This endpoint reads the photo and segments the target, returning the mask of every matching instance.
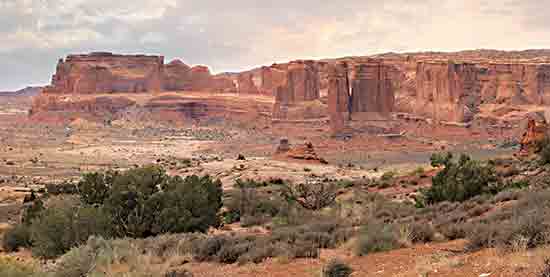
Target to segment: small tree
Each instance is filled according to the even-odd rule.
[[[432,186],[428,189],[423,191],[424,200],[429,204],[445,201],[464,201],[475,196],[485,193],[495,192],[496,186],[499,180],[492,166],[484,164],[476,160],[472,160],[469,156],[462,154],[456,163],[451,152],[443,155],[439,154],[432,155],[431,160],[432,167],[442,167],[442,169],[437,175],[432,178]]]
[[[329,182],[322,182],[318,183],[310,183],[300,184],[293,186],[288,184],[283,191],[283,196],[289,201],[295,201],[303,207],[307,209],[314,210],[319,210],[325,207],[332,205],[335,201],[337,194],[338,188],[336,184]]]
[[[78,191],[82,201],[88,204],[103,204],[104,200],[109,197],[109,193],[115,177],[117,176],[117,172],[113,171],[107,171],[106,173],[100,172],[87,173],[83,175],[81,180],[78,184]]]

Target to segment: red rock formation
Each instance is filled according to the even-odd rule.
[[[94,97],[94,96],[81,97],[68,95],[64,96],[42,94],[34,97],[32,107],[29,113],[32,116],[39,119],[44,118],[59,117],[65,120],[69,120],[75,117],[98,117],[103,118],[114,114],[136,104],[136,102],[125,97],[105,96]]]
[[[366,63],[355,64],[351,73],[351,110],[352,114],[357,113],[375,113],[386,114],[390,113],[393,109],[395,99],[393,91],[392,84],[389,73],[391,68],[380,60],[373,60]]]
[[[261,84],[257,84],[258,81],[261,82],[256,75],[254,71],[247,71],[249,72],[245,72],[238,74],[237,81],[237,89],[238,93],[251,94],[260,94]]]
[[[527,129],[523,135],[520,142],[521,147],[519,153],[521,155],[528,155],[540,151],[539,144],[543,141],[548,138],[548,134],[549,128],[548,124],[545,122],[537,122],[533,119],[529,119]]]
[[[451,53],[431,53],[385,54],[369,57],[349,57],[340,59],[317,61],[297,61],[253,69],[247,72],[212,75],[206,66],[191,67],[177,60],[165,65],[161,56],[127,55],[116,55],[108,53],[94,53],[87,55],[71,55],[58,63],[51,85],[43,89],[43,95],[90,95],[112,93],[149,93],[161,91],[236,92],[245,97],[249,94],[260,96],[272,96],[275,101],[272,113],[274,119],[292,120],[323,119],[330,115],[335,130],[345,126],[345,119],[351,118],[355,122],[363,122],[363,115],[379,114],[384,116],[393,111],[409,113],[442,121],[467,122],[481,117],[499,121],[502,117],[502,105],[506,105],[512,111],[532,110],[534,105],[541,109],[550,103],[550,50],[535,50],[519,52],[508,52],[487,50]],[[33,112],[49,108],[38,100]],[[63,99],[55,101],[45,101],[56,108]],[[342,68],[343,63],[347,64],[347,69]]]
[[[418,63],[416,75],[417,87],[417,97],[414,109],[415,114],[431,117],[437,120],[462,122],[471,120],[476,105],[478,105],[479,91],[477,84],[477,70],[474,64],[457,64],[447,61],[440,62],[422,62]]]
[[[308,118],[308,115],[304,113],[308,111],[299,111],[296,113],[289,113],[289,110],[293,108],[298,104],[309,101],[313,101],[319,99],[319,74],[314,61],[293,61],[288,66],[286,79],[284,83],[276,89],[275,98],[275,103],[273,113],[273,118],[284,119]]]
[[[311,162],[327,164],[327,161],[319,157],[315,151],[313,144],[311,142],[307,142],[302,145],[299,145],[294,147],[290,147],[289,144],[288,139],[282,139],[280,144],[275,155],[276,158],[299,160]]]
[[[163,56],[153,56],[137,55],[133,56],[121,55],[116,55],[109,53],[94,53],[87,55],[70,55],[64,60],[60,60],[57,66],[56,71],[52,78],[52,85],[45,88],[44,92],[50,94],[96,94],[118,92],[148,92],[161,91],[162,87],[163,61]]]
[[[349,118],[350,106],[350,94],[347,63],[339,63],[329,66],[327,74],[328,106],[331,122],[331,127],[333,131],[337,132],[345,128],[346,122]]]
[[[192,86],[191,82],[192,80],[191,71],[191,67],[179,60],[175,60],[164,66],[163,85],[163,90],[168,91],[173,91],[192,90]]]

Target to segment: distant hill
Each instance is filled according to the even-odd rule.
[[[29,97],[34,96],[40,93],[42,87],[32,87],[31,86],[15,91],[0,91],[0,97],[5,96],[14,96]]]

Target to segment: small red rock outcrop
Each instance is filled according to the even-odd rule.
[[[299,160],[311,162],[316,162],[326,164],[327,161],[319,157],[315,151],[313,144],[310,142],[306,142],[302,145],[294,146],[296,147],[291,147],[288,140],[289,139],[282,138],[276,152],[276,157],[288,159]]]
[[[548,134],[550,126],[545,122],[538,122],[533,119],[529,119],[527,129],[523,135],[520,141],[520,148],[519,155],[528,155],[540,151],[539,144],[548,138]]]

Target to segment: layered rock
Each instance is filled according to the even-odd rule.
[[[358,114],[362,113],[389,114],[393,109],[395,99],[393,91],[392,82],[390,76],[391,67],[378,60],[374,60],[364,63],[359,63],[354,65],[350,75],[351,89],[351,114]]]
[[[167,91],[171,91],[192,90],[193,88],[191,83],[192,79],[191,71],[191,67],[179,60],[175,60],[164,66],[163,85],[163,90]]]
[[[132,93],[162,91],[163,67],[163,63],[164,57],[160,56],[131,55],[116,55],[109,53],[93,53],[88,55],[70,55],[64,60],[59,60],[55,73],[52,78],[52,84],[44,89],[44,92],[50,94],[97,94],[117,92],[125,92]]]
[[[338,63],[331,66],[327,69],[327,82],[328,108],[330,117],[331,127],[333,131],[337,132],[345,128],[346,122],[349,118],[351,108],[350,103],[350,94],[348,74],[348,65],[345,63]]]
[[[44,89],[45,94],[94,94],[117,93],[148,93],[164,91],[202,91],[235,92],[236,88],[232,80],[223,76],[213,76],[207,66],[199,66],[191,67],[178,60],[173,61],[166,65],[164,63],[164,57],[160,56],[130,55],[120,55],[100,52],[86,55],[69,55],[65,60],[61,59],[58,64],[50,86]]]
[[[479,105],[479,90],[477,78],[477,69],[475,65],[466,63],[458,64],[448,61],[442,61],[440,62],[419,62],[417,66],[416,77],[417,98],[415,103],[414,112],[419,115],[430,117],[436,120],[462,122],[471,120],[476,106]]]
[[[520,142],[521,147],[519,153],[521,155],[528,155],[541,150],[539,146],[541,142],[548,138],[548,134],[550,129],[550,126],[545,122],[538,122],[531,118],[528,122],[527,129],[523,135]]]
[[[275,156],[280,158],[305,161],[325,164],[328,162],[317,155],[313,145],[311,142],[306,142],[302,145],[298,145],[291,148],[287,139],[282,139],[281,143],[277,149]]]
[[[275,102],[273,110],[273,117],[277,119],[305,119],[313,117],[319,117],[321,112],[318,103],[309,103],[313,105],[305,105],[305,104],[319,99],[319,73],[314,61],[294,61],[289,64],[286,73],[286,78],[283,84],[275,89]]]

